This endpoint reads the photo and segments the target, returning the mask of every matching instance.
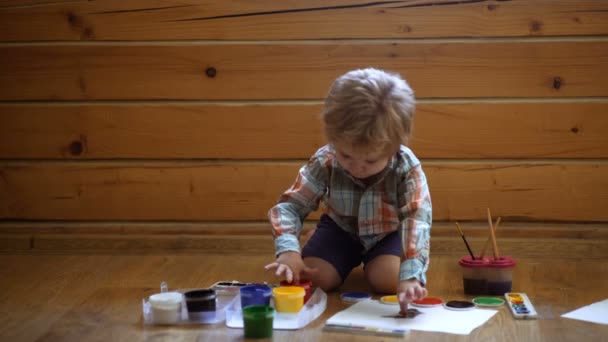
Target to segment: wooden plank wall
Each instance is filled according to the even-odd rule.
[[[460,220],[475,249],[487,238],[486,207],[504,220],[497,235],[504,252],[524,256],[608,257],[608,16],[608,2],[565,0],[460,1],[416,0],[371,2],[356,0],[166,1],[144,0],[69,1],[5,0],[0,5],[0,251],[7,253],[259,253],[272,254],[272,243],[266,217],[267,209],[291,183],[299,166],[324,142],[318,119],[323,97],[334,78],[351,69],[372,66],[399,72],[412,84],[419,101],[412,147],[423,162],[429,181],[434,204],[433,253],[460,255],[465,252],[451,223]],[[312,228],[316,214],[306,226]]]

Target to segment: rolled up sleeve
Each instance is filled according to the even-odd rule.
[[[424,173],[420,165],[412,168],[407,174],[399,185],[400,207],[400,215],[401,223],[399,231],[402,245],[402,250],[400,270],[400,281],[404,280],[414,278],[419,280],[422,284],[426,284],[426,274],[429,264],[430,240],[430,231],[432,223],[432,206],[430,194],[426,178]]]

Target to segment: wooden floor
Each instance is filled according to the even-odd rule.
[[[143,325],[141,309],[142,298],[156,292],[161,281],[166,281],[171,288],[206,287],[219,280],[265,281],[274,282],[279,281],[263,271],[263,265],[270,260],[269,256],[168,255],[0,255],[0,283],[3,289],[0,293],[0,341],[139,341],[143,340],[164,341],[238,341],[243,339],[243,330],[226,328],[224,324],[183,327],[152,327]],[[608,259],[577,260],[520,259],[515,271],[513,290],[527,292],[544,319],[529,321],[514,321],[506,307],[501,308],[499,313],[469,336],[413,331],[406,336],[404,340],[446,341],[608,341],[608,326],[561,318],[562,313],[608,298]],[[300,331],[275,331],[273,341],[373,341],[394,339],[389,337],[365,336],[321,331],[325,320],[347,306],[339,300],[339,292],[331,292],[328,299],[328,307],[322,317]],[[428,287],[430,294],[447,299],[464,299],[460,270],[455,258],[447,256],[432,257]],[[340,291],[367,290],[360,270],[356,270]]]

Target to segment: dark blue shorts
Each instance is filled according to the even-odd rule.
[[[365,265],[379,255],[394,255],[400,257],[401,253],[401,243],[398,232],[396,231],[389,234],[370,249],[367,253],[363,253],[364,248],[358,237],[345,231],[334,222],[329,216],[324,214],[322,215],[314,233],[302,250],[302,257],[317,257],[322,259],[334,266],[343,282],[352,270],[363,262]]]

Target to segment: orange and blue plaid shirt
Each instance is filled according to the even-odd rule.
[[[298,237],[302,229],[302,224],[308,214],[318,209],[320,202],[324,203],[324,211],[344,230],[359,237],[366,252],[388,234],[398,230],[402,243],[402,251],[400,271],[400,280],[415,278],[425,284],[429,261],[430,233],[432,222],[432,205],[427,182],[419,161],[410,149],[404,146],[390,159],[387,166],[382,172],[363,181],[353,177],[338,164],[336,157],[336,153],[331,145],[326,145],[318,150],[300,170],[294,183],[279,199],[276,205],[269,210],[269,218],[272,225],[277,255],[287,251],[300,252]]]

